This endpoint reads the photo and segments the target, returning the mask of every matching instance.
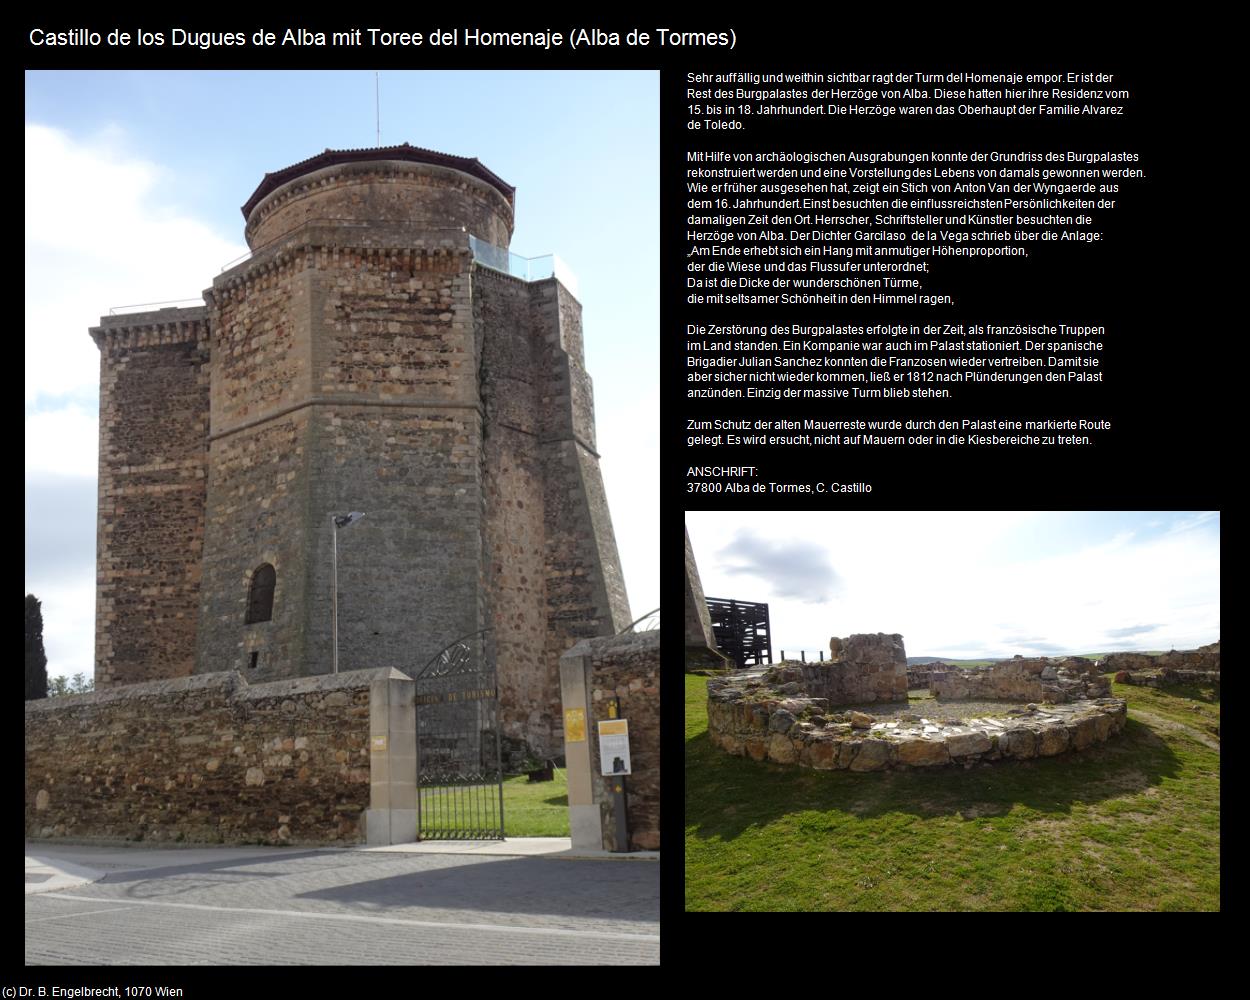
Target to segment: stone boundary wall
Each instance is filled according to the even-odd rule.
[[[947,700],[1007,700],[1029,702],[1061,703],[1104,696],[1109,693],[1109,683],[1100,674],[1102,667],[1095,661],[1077,657],[1057,658],[1026,658],[1018,656],[982,667],[966,669],[944,664],[933,664],[929,688],[936,698]]]
[[[896,721],[880,721],[860,712],[822,716],[820,700],[780,697],[761,682],[734,678],[708,681],[708,730],[712,743],[730,754],[824,770],[841,769],[865,771],[959,764],[970,767],[979,762],[1008,758],[1025,759],[1088,749],[1121,732],[1126,722],[1126,701],[1108,698],[1044,707],[1033,705],[1014,710],[1007,717],[970,719],[957,724],[929,722],[914,715],[899,716]]]
[[[391,670],[370,670],[250,685],[234,671],[110,688],[102,692],[25,702],[25,830],[27,836],[142,840],[156,842],[306,844],[356,844],[364,841],[364,814],[371,804],[370,683],[391,677]]]
[[[610,777],[601,774],[597,722],[610,718],[608,707],[612,696],[619,698],[619,716],[628,721],[632,773],[627,778],[626,807],[630,850],[656,850],[660,848],[660,630],[581,640],[561,658],[566,730],[565,752],[568,766],[570,817],[574,846],[621,850],[623,845],[616,845],[614,803]],[[584,740],[569,740],[569,711],[585,711]]]

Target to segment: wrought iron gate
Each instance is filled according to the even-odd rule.
[[[503,794],[496,666],[490,642],[490,628],[459,638],[435,655],[416,676],[417,839],[503,839]]]

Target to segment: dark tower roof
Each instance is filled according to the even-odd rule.
[[[437,165],[455,169],[484,181],[502,193],[510,206],[514,206],[514,187],[505,182],[475,158],[459,157],[405,144],[394,146],[347,150],[327,149],[322,153],[278,171],[266,174],[256,190],[241,209],[246,220],[252,211],[265,197],[282,185],[293,179],[328,166],[344,163],[377,160],[399,160]]]

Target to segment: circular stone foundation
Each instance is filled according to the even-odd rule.
[[[826,699],[795,692],[791,683],[784,693],[757,674],[713,679],[708,682],[709,735],[713,743],[727,752],[756,759],[823,769],[876,770],[961,764],[968,768],[979,762],[1008,758],[1025,759],[1087,749],[1122,731],[1126,721],[1126,701],[1113,698],[1084,698],[1061,704],[932,700],[830,708]]]

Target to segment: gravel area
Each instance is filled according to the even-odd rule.
[[[860,705],[834,707],[829,711],[840,713],[854,710],[866,713],[882,719],[891,719],[899,715],[909,713],[934,722],[955,721],[970,718],[1001,717],[1007,715],[1010,710],[1024,708],[1025,703],[1005,701],[941,701],[928,696],[920,697],[914,691],[909,697],[908,703],[896,702],[882,702]]]

